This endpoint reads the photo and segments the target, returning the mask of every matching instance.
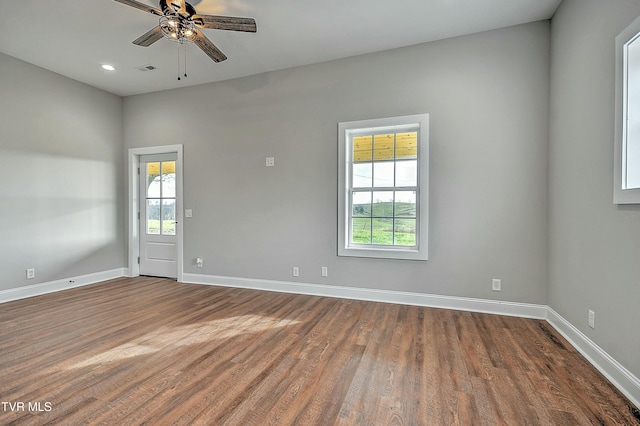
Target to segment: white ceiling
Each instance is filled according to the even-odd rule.
[[[131,41],[157,25],[158,17],[112,0],[0,0],[0,51],[52,71],[118,95],[125,96],[223,80],[405,46],[550,18],[562,0],[244,0],[195,0],[191,2],[199,14],[218,14],[256,18],[257,34],[215,30],[202,30],[230,59],[220,63],[214,63],[194,45],[189,46],[187,54],[188,78],[177,81],[177,44],[162,39],[148,48],[133,45]],[[113,64],[117,69],[113,72],[103,71],[99,66],[105,63]],[[158,67],[153,71],[143,72],[136,69],[146,64]],[[155,0],[138,0],[143,3],[158,7]]]

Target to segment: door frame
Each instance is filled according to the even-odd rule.
[[[138,217],[140,196],[139,185],[140,180],[139,169],[141,155],[173,153],[177,154],[176,165],[176,242],[177,247],[176,274],[178,283],[183,281],[183,237],[183,144],[138,148],[132,148],[128,150],[128,205],[127,209],[128,225],[128,277],[136,277],[140,275],[138,259],[140,255],[140,222]]]

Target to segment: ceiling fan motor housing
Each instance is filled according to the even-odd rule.
[[[184,6],[184,10],[181,10],[181,7],[179,3],[175,3],[170,0],[169,3],[165,0],[160,0],[159,3],[160,8],[164,14],[168,16],[173,14],[182,16],[187,19],[191,17],[196,14],[195,8],[190,4],[186,2],[183,2]]]

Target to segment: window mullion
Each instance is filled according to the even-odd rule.
[[[163,219],[164,215],[163,191],[164,162],[161,161],[159,164],[160,169],[159,170],[159,182],[160,186],[159,197],[159,206],[160,204],[159,213],[160,214],[159,221],[159,229],[160,235],[164,235],[164,223]]]
[[[376,179],[375,171],[376,167],[375,166],[375,137],[373,134],[371,137],[371,183],[372,187],[369,191],[371,195],[370,199],[369,214],[369,244],[373,244],[374,239],[373,234],[373,207],[374,209],[373,200],[373,187],[375,184],[375,177]]]
[[[396,245],[396,209],[396,202],[397,174],[397,132],[394,132],[393,151],[393,188],[392,203],[392,217],[391,221],[392,231],[392,245]]]

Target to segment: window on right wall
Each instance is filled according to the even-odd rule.
[[[614,174],[614,204],[640,204],[640,18],[638,18],[617,36],[615,45],[616,51],[615,125]]]

